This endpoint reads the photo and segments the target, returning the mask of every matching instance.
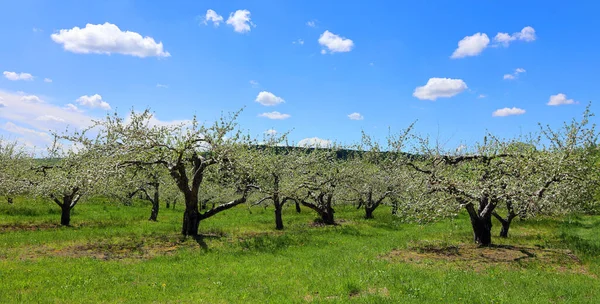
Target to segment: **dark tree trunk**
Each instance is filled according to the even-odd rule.
[[[373,219],[373,212],[375,209],[375,207],[371,207],[365,206],[365,219]]]
[[[153,183],[154,191],[153,197],[151,197],[146,193],[148,197],[152,204],[152,208],[151,213],[149,220],[152,221],[157,221],[157,219],[159,211],[159,183]]]
[[[71,212],[71,201],[69,200],[65,200],[62,205],[61,208],[61,225],[64,226],[70,226]]]
[[[478,217],[476,218],[471,218],[471,221],[474,233],[474,241],[478,244],[482,246],[487,246],[491,245],[491,229],[492,227],[491,218],[484,218]]]
[[[510,222],[506,221],[507,222],[501,222],[502,224],[502,226],[499,237],[507,238],[510,226]]]
[[[168,209],[170,208],[170,203],[167,199],[166,202],[166,207],[165,205],[166,209]]]
[[[328,205],[324,209],[321,213],[321,218],[324,224],[329,225],[334,225],[335,223],[334,218],[334,214],[335,212],[332,207]]]
[[[8,204],[13,204],[13,198],[11,197],[7,197],[7,200]]]
[[[274,204],[275,210],[275,216],[276,230],[283,230],[284,228],[282,217],[282,204],[280,200],[279,193],[279,177],[277,174],[273,174],[274,180],[274,190],[272,198]]]
[[[297,213],[301,213],[300,203],[297,201],[295,201],[295,209]]]
[[[276,230],[283,230],[284,228],[284,226],[282,218],[282,206],[279,204],[275,204],[275,216]]]
[[[474,241],[481,246],[487,246],[491,245],[491,232],[492,226],[491,215],[491,211],[487,213],[482,215],[482,210],[479,212],[476,211],[471,203],[465,205],[470,217],[471,222],[474,235]],[[480,209],[483,209],[482,206],[481,204]]]
[[[194,208],[193,206],[186,206],[186,210],[184,212],[183,225],[182,230],[182,234],[186,236],[198,236],[198,231],[200,220],[200,215],[196,205]]]
[[[185,196],[185,203],[186,207],[184,213],[182,232],[183,235],[188,236],[194,236],[194,237],[198,235],[198,228],[200,223],[201,217],[198,208],[198,197],[190,191]]]

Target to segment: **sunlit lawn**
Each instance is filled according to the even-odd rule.
[[[376,210],[374,220],[364,220],[362,211],[348,207],[337,210],[338,226],[324,227],[313,224],[314,214],[305,208],[298,215],[290,205],[284,212],[285,231],[274,231],[273,209],[242,206],[220,214],[201,223],[202,240],[182,239],[179,233],[183,207],[178,205],[175,210],[161,208],[158,222],[147,222],[151,206],[142,202],[127,206],[100,201],[82,203],[75,208],[72,218],[73,227],[57,227],[60,216],[58,208],[49,202],[17,200],[14,205],[0,204],[0,302],[85,303],[112,302],[267,303],[344,302],[369,303],[600,303],[600,259],[600,217],[578,216],[556,219],[548,218],[515,223],[508,239],[494,238],[494,244],[503,245],[484,250],[471,245],[470,225],[466,217],[426,225],[406,224],[391,215],[387,206]],[[500,224],[494,225],[494,235],[498,234]]]

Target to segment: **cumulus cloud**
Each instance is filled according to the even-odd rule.
[[[505,74],[503,77],[504,80],[512,80],[518,78],[518,75],[526,72],[526,70],[522,68],[518,68],[511,74]]]
[[[90,96],[86,95],[79,97],[76,101],[78,104],[92,108],[100,108],[106,110],[110,110],[111,108],[109,104],[103,100],[101,95],[97,94]]]
[[[257,102],[265,106],[274,106],[284,102],[286,101],[282,98],[277,96],[270,92],[265,91],[261,91],[257,96],[255,100]]]
[[[518,40],[522,41],[529,42],[536,40],[536,36],[534,28],[530,26],[526,26],[519,32],[513,33],[512,35],[505,33],[499,32],[494,38],[495,46],[500,45],[506,47],[508,47],[511,42]]]
[[[264,133],[268,135],[273,136],[277,134],[278,133],[277,131],[273,129],[268,129],[270,130],[266,130]]]
[[[577,102],[572,99],[568,99],[566,95],[562,93],[560,93],[555,95],[551,95],[547,104],[547,105],[552,106],[565,105],[572,104],[576,104]]]
[[[274,112],[266,112],[258,115],[259,117],[263,117],[275,120],[283,120],[288,118],[292,116],[288,114],[283,114],[277,111],[272,111]]]
[[[526,111],[524,109],[518,108],[515,107],[511,108],[506,107],[506,108],[499,109],[493,112],[492,115],[494,117],[503,117],[507,116],[520,115],[525,114]]]
[[[349,119],[354,120],[363,120],[364,118],[360,113],[356,112],[352,113],[348,115],[347,115]]]
[[[170,53],[164,50],[162,42],[157,43],[153,38],[148,36],[144,37],[137,32],[123,31],[116,25],[107,22],[103,24],[87,24],[85,28],[75,27],[71,29],[62,29],[57,33],[51,35],[52,40],[57,43],[62,45],[65,50],[75,53],[90,54],[88,53],[105,54],[110,54],[115,53],[134,56],[143,58],[155,56],[158,57],[169,57]]]
[[[215,27],[218,27],[223,20],[224,20],[222,16],[218,14],[213,10],[212,9],[208,9],[205,15],[203,22],[206,26],[210,20],[210,22],[212,22]]]
[[[6,79],[13,81],[23,80],[28,81],[32,81],[34,78],[31,74],[27,73],[19,73],[7,71],[4,71],[3,74]]]
[[[1,102],[7,106],[0,111],[0,118],[12,122],[17,125],[26,125],[34,130],[47,131],[56,128],[58,121],[62,124],[59,131],[64,131],[64,125],[68,125],[74,129],[79,129],[90,126],[93,118],[80,112],[71,110],[49,103],[43,102],[39,102],[33,97],[29,98],[34,102],[27,102],[22,100],[23,97],[36,95],[28,95],[24,93],[12,93],[0,90],[0,99],[4,100]],[[37,145],[42,144],[39,139],[35,139],[30,131],[31,136],[26,139]]]
[[[476,56],[480,54],[488,45],[490,41],[489,37],[484,33],[479,33],[479,32],[471,36],[467,36],[458,42],[458,47],[453,53],[450,58],[454,59],[467,57],[470,56]]]
[[[251,13],[247,10],[238,10],[233,13],[232,12],[226,22],[229,25],[233,26],[235,32],[241,33],[245,33],[251,31],[251,26],[256,26],[252,22],[250,17]]]
[[[317,137],[314,137],[310,138],[306,138],[299,141],[298,144],[299,147],[314,148],[327,148],[331,146],[332,142],[329,140],[322,139]]]
[[[32,95],[24,95],[26,96],[21,96],[20,100],[24,102],[31,103],[42,103],[43,101],[38,96]]]
[[[440,78],[430,78],[426,84],[426,85],[418,87],[414,90],[413,96],[421,100],[430,100],[434,101],[438,98],[446,97],[446,98],[454,96],[460,93],[468,88],[466,84],[462,79]]]
[[[319,44],[326,48],[321,51],[324,55],[328,50],[330,53],[345,52],[350,52],[354,46],[353,40],[334,34],[327,30],[318,38]]]

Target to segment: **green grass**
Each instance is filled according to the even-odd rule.
[[[384,207],[376,210],[374,220],[362,220],[363,213],[348,207],[337,210],[336,217],[342,224],[331,228],[313,225],[314,214],[305,209],[298,215],[290,205],[284,212],[285,232],[274,231],[273,209],[239,207],[220,214],[202,223],[200,229],[204,236],[201,240],[182,240],[179,234],[182,211],[180,204],[175,211],[161,208],[158,222],[147,222],[151,206],[142,202],[129,206],[96,200],[80,204],[73,212],[72,227],[57,227],[60,215],[56,206],[47,202],[17,200],[14,205],[0,204],[0,302],[79,303],[117,302],[198,303],[479,303],[600,303],[600,259],[600,217],[570,216],[563,219],[547,218],[514,223],[508,239],[494,238],[494,243],[538,250],[554,250],[576,256],[579,262],[557,259],[543,260],[541,255],[521,261],[486,263],[476,259],[485,252],[470,245],[471,233],[467,217],[425,225],[406,224],[389,214],[390,210]],[[427,255],[426,250],[457,246],[468,249],[471,255],[458,260],[445,256]],[[494,234],[498,234],[500,225],[495,223]]]

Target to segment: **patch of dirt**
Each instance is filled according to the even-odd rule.
[[[149,259],[158,256],[171,255],[181,247],[202,247],[202,245],[191,240],[185,241],[173,240],[169,238],[159,238],[155,239],[129,239],[117,241],[113,241],[101,240],[84,244],[71,245],[60,248],[50,248],[45,246],[39,247],[20,255],[20,259],[25,260],[35,259],[43,257],[70,257],[74,258],[87,257],[95,258],[101,260],[143,259]]]
[[[12,232],[23,231],[34,231],[51,229],[55,229],[61,227],[60,225],[51,223],[28,224],[26,223],[12,223],[10,224],[0,224],[0,233]]]
[[[564,249],[553,249],[534,247],[503,245],[493,245],[489,247],[480,247],[473,245],[418,244],[405,249],[397,249],[379,258],[394,262],[400,262],[416,264],[429,264],[433,263],[447,265],[451,265],[455,267],[471,269],[475,271],[482,271],[488,268],[500,265],[517,268],[529,265],[538,265],[543,268],[549,268],[560,272],[579,273],[595,277],[572,251]]]

